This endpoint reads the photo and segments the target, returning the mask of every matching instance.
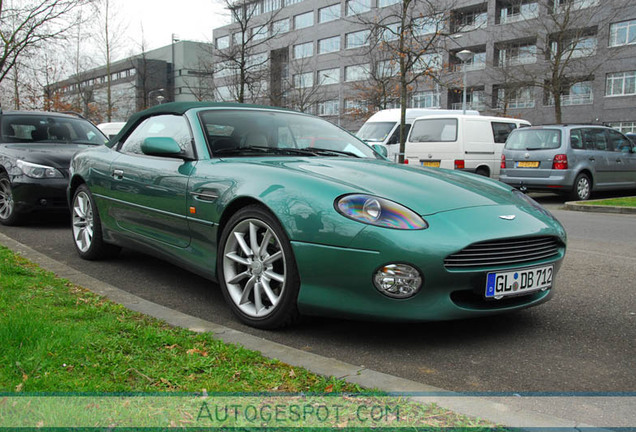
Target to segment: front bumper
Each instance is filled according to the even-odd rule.
[[[497,300],[485,300],[486,276],[489,271],[519,269],[553,263],[557,272],[565,255],[565,234],[557,221],[547,224],[513,206],[509,208],[495,206],[460,210],[427,217],[430,227],[421,231],[401,231],[370,227],[365,228],[349,248],[294,242],[293,246],[301,278],[301,288],[298,300],[299,310],[305,314],[312,314],[393,320],[432,321],[485,316],[530,307],[546,301],[551,297],[554,288],[525,295]],[[516,265],[464,270],[449,270],[443,265],[446,257],[463,249],[470,244],[496,238],[508,238],[545,235],[560,237],[564,243],[557,255],[550,258]],[[376,290],[372,278],[378,269],[389,263],[405,263],[417,268],[423,276],[423,286],[417,294],[407,300],[390,298]],[[495,216],[517,212],[517,220],[511,222]],[[481,220],[480,226],[475,226],[475,221]]]
[[[24,176],[20,176],[12,179],[12,188],[13,198],[17,211],[21,213],[27,213],[35,211],[68,211],[68,202],[66,196],[66,191],[68,183],[68,178],[52,179],[35,179]]]

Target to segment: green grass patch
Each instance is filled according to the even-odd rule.
[[[614,206],[627,207],[636,207],[636,197],[624,197],[622,198],[614,198],[610,199],[596,200],[583,202],[580,204],[589,205]]]
[[[0,379],[0,392],[11,394],[39,394],[46,392],[64,396],[73,393],[110,394],[114,393],[175,394],[193,393],[224,394],[245,393],[358,394],[363,390],[357,386],[335,378],[316,375],[306,370],[267,358],[255,352],[216,340],[210,332],[201,334],[170,326],[161,321],[129,310],[43,270],[0,245]],[[489,424],[452,413],[433,405],[423,406],[407,401],[417,418],[434,427],[490,428]]]

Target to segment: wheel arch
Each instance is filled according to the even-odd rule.
[[[72,177],[69,183],[68,194],[68,199],[69,209],[72,204],[73,197],[75,193],[75,192],[79,186],[86,183],[84,179],[77,175]]]
[[[237,198],[228,204],[224,210],[219,221],[217,232],[217,246],[220,242],[221,236],[224,229],[227,223],[232,216],[241,209],[250,205],[258,205],[266,209],[270,213],[272,213],[266,205],[262,202],[252,197],[246,197]],[[275,215],[272,216],[276,217]]]

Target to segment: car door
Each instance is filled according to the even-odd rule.
[[[632,151],[633,145],[629,139],[617,131],[609,129],[607,131],[610,145],[613,151],[609,158],[609,163],[614,173],[617,187],[636,187],[636,155]]]
[[[186,208],[186,194],[189,177],[194,164],[181,158],[150,156],[143,153],[141,149],[142,142],[148,137],[169,137],[175,139],[186,155],[193,155],[192,136],[188,122],[184,117],[176,115],[161,115],[145,119],[118,147],[119,156],[110,165],[111,195],[114,199],[112,211],[119,227],[142,238],[155,240],[158,244],[186,247],[190,244],[190,233],[188,227]]]
[[[598,189],[607,188],[614,180],[613,168],[609,164],[609,157],[613,153],[610,151],[608,139],[605,128],[594,127],[582,128],[582,134],[585,150],[585,156],[589,159],[590,165],[594,168],[593,179],[594,189]]]

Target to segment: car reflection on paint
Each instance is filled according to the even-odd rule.
[[[554,291],[554,279],[566,252],[566,233],[556,219],[533,200],[503,184],[473,174],[396,165],[347,132],[319,118],[283,109],[236,104],[202,103],[164,104],[131,117],[116,142],[75,155],[71,165],[71,180],[68,193],[73,212],[73,241],[80,256],[88,260],[114,256],[124,246],[155,254],[218,282],[231,311],[243,322],[259,328],[277,328],[294,323],[302,315],[346,316],[367,319],[423,321],[487,316],[537,305],[549,299]],[[321,141],[330,142],[327,149],[318,145]]]

